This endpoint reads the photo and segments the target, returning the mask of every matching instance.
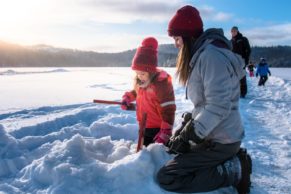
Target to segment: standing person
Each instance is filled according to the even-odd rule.
[[[249,192],[250,181],[251,161],[245,150],[240,149],[241,142],[244,135],[244,131],[241,120],[239,109],[239,80],[244,75],[242,58],[231,51],[231,44],[223,34],[222,29],[209,29],[203,32],[203,23],[197,9],[189,5],[187,5],[178,10],[169,23],[168,28],[168,34],[175,40],[175,45],[179,50],[176,67],[178,79],[182,85],[186,86],[186,94],[194,105],[191,117],[186,121],[184,120],[184,124],[174,136],[170,138],[168,145],[170,152],[177,154],[174,158],[166,163],[159,171],[157,175],[157,180],[160,186],[166,190],[180,193],[203,192],[215,190],[221,187],[235,186],[241,194]]]
[[[245,37],[239,32],[238,27],[234,26],[231,30],[232,39],[231,40],[233,48],[232,51],[240,55],[241,55],[245,62],[244,68],[245,70],[245,68],[249,62],[249,58],[251,53],[251,50],[249,42],[247,38]],[[246,76],[244,76],[240,81],[240,95],[243,99],[246,96],[247,92],[247,83]]]
[[[266,62],[265,58],[261,58],[260,61],[260,62],[257,66],[256,76],[257,78],[259,74],[260,76],[260,80],[259,78],[258,86],[265,86],[265,84],[268,79],[268,73],[270,77],[271,76],[271,72],[270,72],[268,64]]]
[[[251,60],[250,63],[247,67],[249,72],[250,77],[254,77],[254,70],[255,66],[253,62]]]
[[[126,111],[129,107],[131,102],[136,101],[136,113],[138,122],[141,122],[143,113],[147,113],[146,127],[144,137],[144,145],[147,146],[154,142],[166,144],[172,134],[172,127],[174,122],[176,109],[174,93],[171,78],[171,76],[164,71],[157,68],[158,59],[157,54],[158,43],[156,39],[152,37],[148,37],[143,40],[141,46],[138,48],[132,61],[131,69],[135,71],[136,75],[134,82],[134,90],[125,93],[122,98],[122,104],[121,108]]]

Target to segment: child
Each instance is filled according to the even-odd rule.
[[[254,77],[254,63],[251,61],[249,65],[247,66],[248,68],[250,77]]]
[[[266,82],[268,78],[268,73],[270,77],[271,76],[271,72],[270,71],[267,63],[266,62],[265,58],[261,58],[261,60],[257,67],[256,76],[257,78],[259,74],[260,75],[260,79],[258,83],[258,86],[263,86],[261,85],[265,86],[265,82]]]
[[[172,83],[170,75],[164,71],[157,68],[157,53],[158,43],[156,39],[152,37],[148,37],[143,40],[141,46],[137,50],[133,59],[131,67],[136,73],[133,90],[124,94],[122,98],[122,103],[121,108],[124,110],[130,109],[129,105],[132,101],[136,101],[136,113],[138,122],[141,122],[143,113],[147,113],[146,128],[144,138],[144,145],[147,146],[153,142],[166,144],[171,136],[172,134],[172,127],[174,122],[176,106]]]

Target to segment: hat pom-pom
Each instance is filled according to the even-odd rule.
[[[145,47],[150,47],[155,50],[157,50],[158,46],[158,42],[155,38],[151,37],[147,37],[149,38],[145,38],[142,42],[142,46]]]

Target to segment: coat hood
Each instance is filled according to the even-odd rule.
[[[201,46],[201,45],[207,41],[210,43],[217,40],[224,43],[228,49],[232,50],[232,45],[230,41],[224,36],[224,33],[222,29],[220,28],[209,28],[211,29],[207,29],[195,42],[191,51],[192,54],[196,54],[195,53]]]
[[[211,29],[206,30],[196,41],[193,46],[192,51],[193,54],[190,62],[191,72],[194,67],[198,58],[203,51],[204,51],[206,47],[211,45],[214,41],[218,41],[224,43],[225,47],[225,49],[218,49],[222,54],[229,58],[231,66],[235,71],[236,75],[240,78],[241,78],[246,75],[244,69],[243,71],[244,63],[244,62],[241,56],[236,54],[231,51],[232,49],[232,45],[230,41],[225,37],[222,29],[211,28]]]

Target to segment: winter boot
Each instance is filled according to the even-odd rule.
[[[250,156],[245,148],[240,148],[239,152],[237,154],[237,158],[238,156],[241,166],[241,179],[237,185],[236,188],[239,194],[248,194],[250,191],[251,182],[250,179],[250,175],[252,172],[252,161]]]

